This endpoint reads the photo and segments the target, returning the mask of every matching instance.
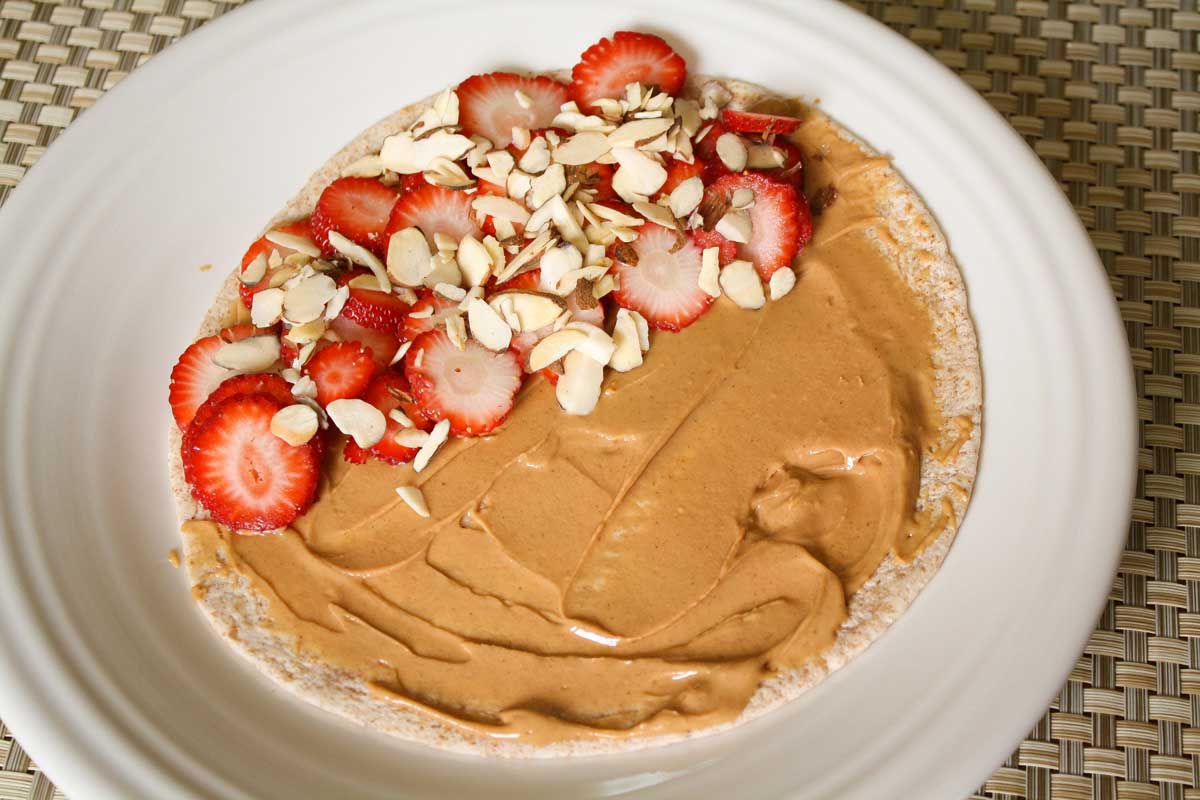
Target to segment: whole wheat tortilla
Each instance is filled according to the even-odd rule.
[[[936,344],[934,395],[945,424],[936,442],[943,447],[960,437],[952,422],[962,416],[973,422],[969,438],[943,461],[922,458],[919,508],[936,507],[945,498],[954,506],[953,522],[911,562],[906,564],[889,555],[863,587],[848,601],[848,617],[839,630],[834,646],[803,668],[783,672],[765,681],[736,721],[683,734],[563,742],[543,747],[479,737],[444,719],[379,698],[358,675],[333,667],[302,648],[291,636],[274,631],[267,613],[267,601],[219,553],[216,560],[204,560],[197,538],[183,534],[186,569],[200,606],[218,633],[234,648],[275,681],[311,703],[379,731],[454,751],[496,756],[533,757],[597,753],[639,749],[720,731],[761,715],[800,695],[866,648],[902,614],[940,566],[965,511],[975,477],[981,434],[981,378],[976,340],[961,276],[933,215],[891,166],[870,171],[886,234],[872,236],[897,267],[902,278],[930,312]],[[408,127],[433,97],[395,112],[359,135],[318,170],[265,228],[310,213],[322,190],[349,164],[380,149],[385,138]],[[172,424],[169,439],[170,479],[181,522],[208,517],[191,496],[181,468],[179,431]],[[738,81],[695,76],[688,79],[687,93],[695,96],[704,85],[716,81],[732,94],[731,108],[749,107],[774,95],[759,87]],[[197,335],[213,335],[224,326],[238,300],[236,268],[224,282]],[[876,152],[840,127],[839,134],[871,156]]]

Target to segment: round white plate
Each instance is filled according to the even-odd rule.
[[[1134,463],[1134,394],[1121,326],[1101,266],[1062,193],[1020,139],[966,86],[898,35],[834,2],[781,3],[713,2],[512,2],[259,0],[185,38],[120,85],[69,129],[10,199],[0,218],[6,257],[0,313],[0,712],[40,765],[73,797],[236,798],[608,796],[636,792],[648,797],[962,797],[994,768],[1042,710],[1083,645],[1110,584],[1128,519]],[[903,618],[865,654],[798,702],[730,733],[640,754],[538,763],[492,761],[449,755],[375,735],[300,703],[258,676],[210,632],[165,554],[179,542],[165,467],[168,374],[225,274],[260,227],[323,160],[363,128],[401,105],[489,68],[564,68],[598,37],[624,27],[661,32],[677,45],[694,71],[740,77],[785,92],[819,98],[827,111],[894,159],[942,223],[966,277],[981,344],[986,389],[983,462],[968,517],[942,570]]]

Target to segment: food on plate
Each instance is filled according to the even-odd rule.
[[[483,73],[399,111],[364,132],[319,170],[249,248],[171,373],[171,468],[192,592],[218,632],[265,673],[308,700],[370,727],[450,749],[499,755],[584,753],[636,748],[728,727],[788,702],[861,651],[899,616],[939,566],[969,502],[980,439],[981,375],[960,273],[932,216],[888,161],[812,106],[742,82],[694,75],[668,41],[626,30],[586,48],[573,70],[546,74]]]

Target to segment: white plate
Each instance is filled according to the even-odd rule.
[[[1107,281],[1084,232],[1058,188],[1019,138],[966,86],[899,36],[833,2],[781,3],[711,2],[506,3],[260,0],[193,33],[116,88],[68,130],[10,199],[0,218],[6,258],[0,316],[0,608],[0,712],[35,758],[72,797],[202,797],[605,796],[638,790],[651,797],[962,797],[998,763],[1042,710],[1083,645],[1109,586],[1129,514],[1134,461],[1134,397],[1125,344]],[[260,678],[209,631],[164,555],[179,542],[164,469],[168,374],[223,277],[259,228],[323,160],[357,132],[395,108],[488,68],[562,68],[602,34],[630,26],[669,35],[696,72],[733,75],[785,92],[820,97],[825,110],[889,154],[939,217],[965,274],[982,349],[986,389],[983,464],[967,520],[942,570],[906,615],[860,659],[787,708],[728,734],[634,755],[541,763],[507,763],[446,755],[372,734],[298,702]]]

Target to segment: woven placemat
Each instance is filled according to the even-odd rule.
[[[1196,0],[1100,0],[1073,3],[1026,0],[913,0],[850,3],[911,38],[978,90],[1026,139],[1063,187],[1101,255],[1126,325],[1139,391],[1139,482],[1127,545],[1107,606],[1090,640],[1052,705],[1028,736],[972,798],[1053,798],[1057,800],[1200,800],[1200,587],[1200,144]],[[0,5],[0,203],[63,128],[122,77],[184,33],[241,3],[200,0],[1,0]],[[61,797],[0,722],[0,800]]]

